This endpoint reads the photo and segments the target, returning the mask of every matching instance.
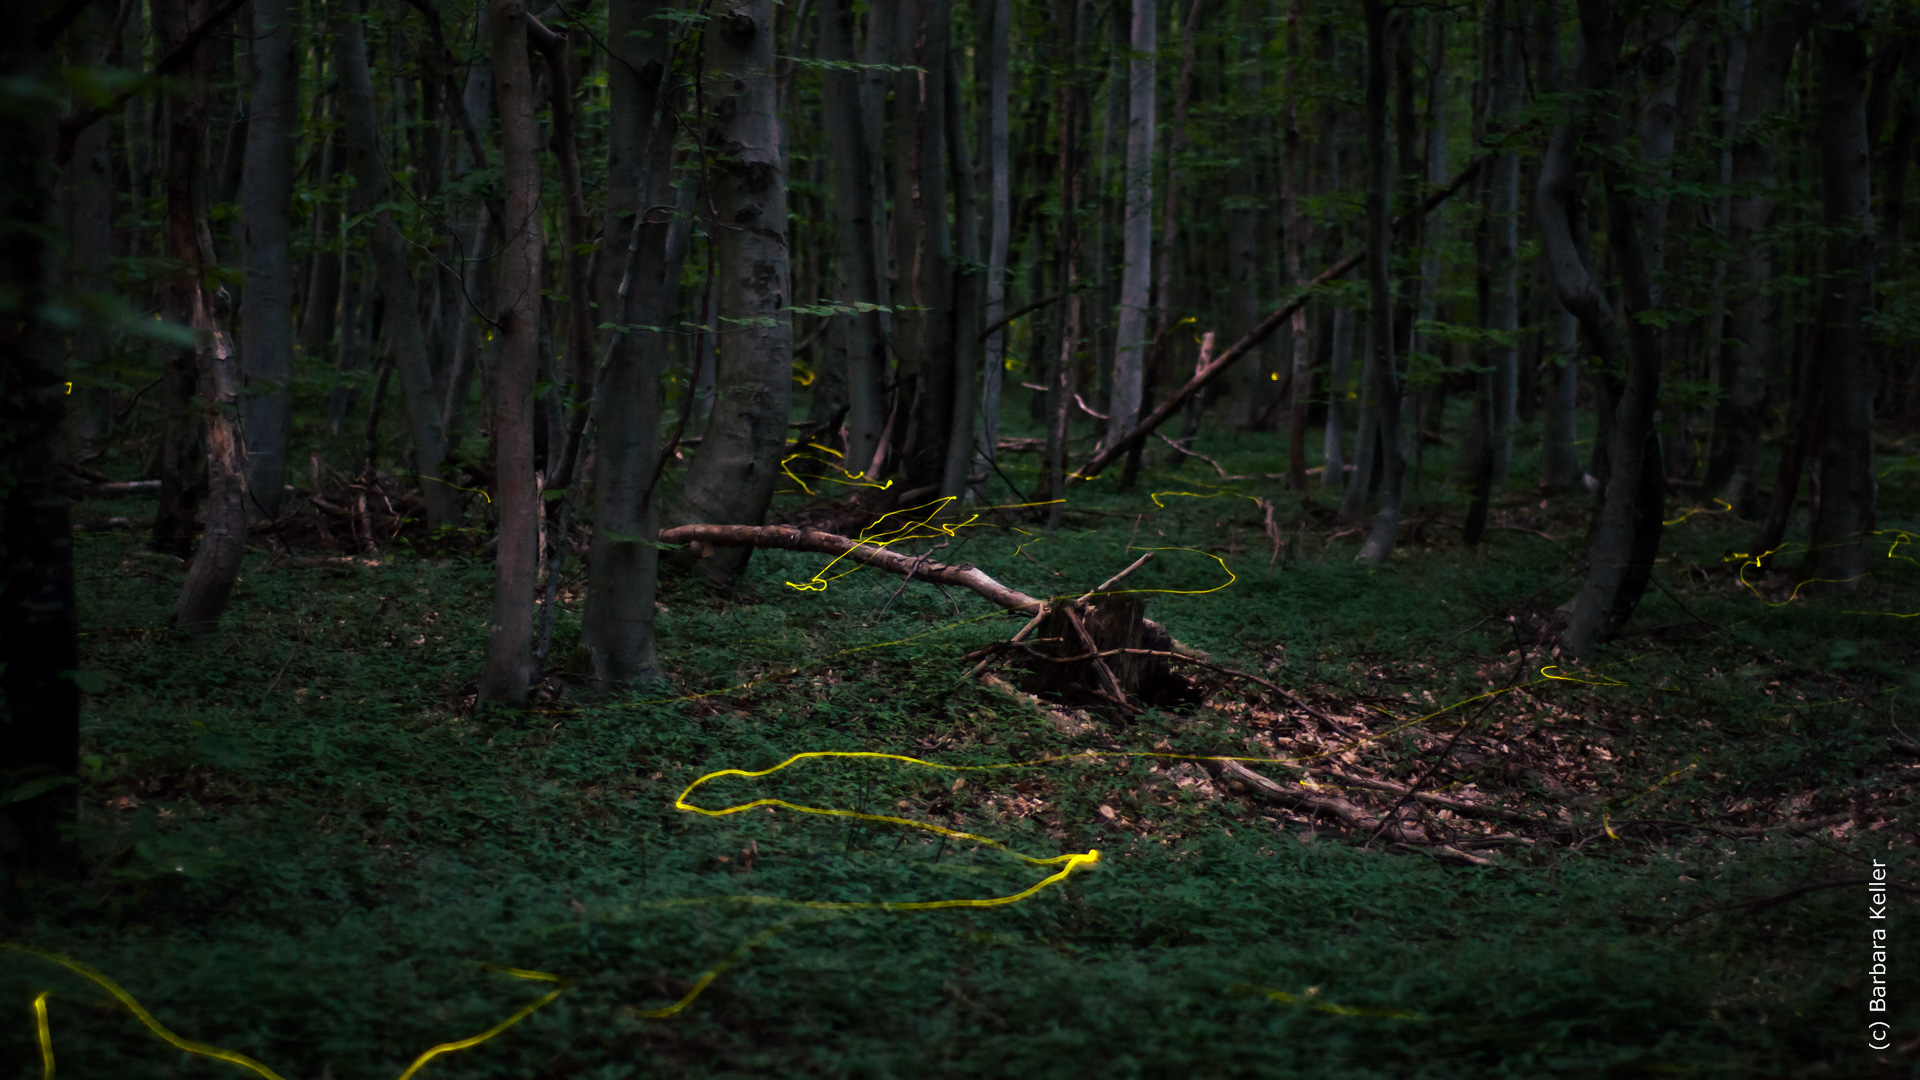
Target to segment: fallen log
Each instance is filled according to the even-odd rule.
[[[741,525],[687,524],[659,531],[659,543],[700,547],[760,547],[809,552],[844,557],[851,561],[927,582],[964,588],[1008,610],[1037,615],[1048,602],[1004,585],[972,565],[940,563],[836,534],[784,525],[755,526]]]
[[[1058,662],[1083,668],[1085,674],[1055,675],[1046,664],[1035,672],[1035,682],[1056,689],[1072,684],[1089,689],[1125,711],[1136,711],[1130,696],[1145,690],[1151,695],[1167,690],[1168,674],[1161,658],[1172,654],[1165,647],[1175,644],[1165,628],[1143,617],[1139,600],[1114,596],[1088,603],[1148,560],[1144,556],[1085,595],[1042,599],[1004,585],[974,566],[944,563],[832,533],[786,525],[765,526],[690,524],[660,530],[659,543],[695,547],[758,547],[813,552],[888,571],[906,579],[963,588],[1003,608],[1030,616],[1027,626],[1008,644],[1013,646],[1038,626],[1055,649],[1071,635],[1073,655]],[[1130,662],[1116,666],[1105,662],[1114,655]],[[1142,644],[1164,646],[1159,649],[1139,648]],[[1136,661],[1129,654],[1140,654],[1147,662]]]
[[[1160,404],[1132,429],[1066,476],[1069,486],[1094,477],[1107,467],[1127,454],[1169,418],[1183,410],[1190,399],[1234,363],[1257,347],[1290,319],[1310,298],[1314,289],[1343,277],[1364,260],[1364,251],[1353,253],[1334,264],[1309,282],[1306,290],[1269,315],[1229,348],[1196,371],[1186,384]],[[1473,179],[1485,158],[1477,158],[1447,183],[1429,194],[1417,209],[1394,219],[1392,227],[1396,230],[1408,221],[1419,219],[1444,202]]]

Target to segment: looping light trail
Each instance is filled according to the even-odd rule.
[[[0,949],[24,954],[67,969],[99,986],[131,1012],[149,1031],[166,1043],[183,1052],[222,1061],[247,1069],[265,1080],[287,1079],[257,1060],[246,1055],[184,1038],[163,1025],[120,985],[87,964],[56,953],[17,943],[0,942]],[[561,996],[572,984],[559,975],[521,969],[495,968],[517,978],[553,982],[556,988],[478,1035],[434,1046],[418,1056],[397,1080],[409,1080],[435,1056],[476,1046],[497,1036]],[[52,992],[43,990],[35,999],[34,1006],[45,1077],[49,1080],[54,1076],[54,1058],[46,1002]]]

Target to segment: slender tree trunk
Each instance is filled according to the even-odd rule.
[[[74,834],[78,789],[64,782],[34,793],[20,791],[22,783],[79,775],[79,690],[74,680],[80,665],[65,447],[65,366],[60,327],[50,316],[61,254],[48,242],[57,231],[53,168],[57,116],[43,97],[56,83],[56,58],[34,28],[64,5],[36,0],[15,13],[24,22],[0,46],[0,165],[8,179],[0,188],[0,268],[0,440],[0,710],[0,891],[7,895],[22,874],[65,872],[79,862]]]
[[[169,101],[166,252],[173,264],[165,289],[167,315],[191,330],[194,344],[176,349],[169,358],[174,385],[192,390],[180,403],[197,402],[208,480],[207,520],[170,619],[194,633],[215,630],[245,551],[246,513],[244,455],[237,415],[238,371],[224,324],[228,302],[224,289],[210,292],[204,287],[218,266],[206,217],[205,175],[200,153],[207,120],[209,79],[213,70],[212,45],[203,43],[187,66],[186,91]],[[163,41],[176,48],[209,15],[211,4],[201,0],[162,4],[154,21]],[[190,516],[175,526],[190,526]]]
[[[1155,100],[1156,0],[1132,0],[1124,201],[1123,236],[1123,263],[1112,387],[1108,403],[1108,439],[1118,439],[1137,423],[1142,397],[1152,259],[1152,180]]]
[[[1173,374],[1168,351],[1173,324],[1171,316],[1175,265],[1178,260],[1178,218],[1181,207],[1181,160],[1186,150],[1189,110],[1196,82],[1197,38],[1205,0],[1191,0],[1182,30],[1182,63],[1175,89],[1173,113],[1169,127],[1165,190],[1162,214],[1161,253],[1154,293],[1154,347],[1148,359],[1149,370],[1140,410],[1144,414],[1156,380]],[[1121,486],[1130,490],[1135,481],[1145,444],[1141,441],[1127,454]],[[1176,465],[1182,456],[1175,453],[1172,460]]]
[[[608,67],[608,175],[604,236],[619,239],[622,249],[602,248],[603,319],[613,324],[595,411],[594,535],[581,640],[588,653],[594,682],[606,689],[657,678],[653,605],[657,581],[659,504],[661,381],[669,336],[651,331],[627,331],[628,325],[664,326],[673,318],[684,247],[670,244],[675,219],[657,208],[671,201],[672,113],[667,107],[674,32],[664,17],[678,10],[673,0],[614,0],[609,10],[609,41],[616,54]]]
[[[565,443],[550,449],[546,480],[547,490],[564,490],[571,486],[587,423],[595,373],[592,339],[593,282],[589,278],[589,250],[594,244],[580,167],[573,98],[572,41],[568,33],[554,33],[530,15],[527,29],[546,62],[551,122],[551,143],[560,176],[562,200],[563,283],[567,291],[565,353],[568,368],[555,374],[572,384],[570,414],[565,423]],[[562,499],[549,507],[548,517],[556,520],[568,500]],[[558,440],[559,431],[549,437]]]
[[[823,74],[823,107],[835,223],[835,299],[840,304],[879,303],[881,292],[874,240],[877,217],[884,218],[884,210],[872,188],[872,171],[860,97],[860,76],[853,70],[829,67]],[[886,349],[878,312],[839,314],[828,332],[828,348],[841,356],[832,362],[845,365],[848,374],[847,453],[843,467],[854,473],[866,473],[874,458],[885,423]],[[822,60],[850,65],[856,59],[854,0],[824,0],[820,8],[819,44]]]
[[[876,292],[874,302],[882,307],[876,314],[879,329],[878,364],[882,386],[889,382],[889,358],[900,354],[894,334],[893,295],[893,252],[887,207],[896,200],[891,196],[885,149],[885,123],[889,88],[895,77],[890,69],[895,65],[900,4],[868,4],[864,46],[866,68],[861,83],[861,113],[873,206],[870,216]],[[866,472],[869,480],[878,480],[891,449],[886,438],[878,440],[873,460],[852,465],[853,470]],[[882,414],[890,412],[884,390],[879,404]],[[901,432],[890,438],[896,447],[901,441]],[[880,424],[883,432],[887,423],[883,414]],[[893,396],[900,396],[897,384]]]
[[[776,107],[772,0],[741,0],[716,6],[706,34],[709,146],[729,148],[729,156],[711,167],[712,201],[718,220],[728,224],[718,235],[717,325],[723,328],[715,365],[716,398],[698,452],[668,516],[676,523],[760,524],[765,516],[779,471],[792,392],[791,362],[792,326],[784,307],[789,306],[786,177],[781,171],[783,133]],[[728,548],[700,561],[700,569],[714,585],[724,586],[744,565],[749,551]]]
[[[1490,349],[1492,365],[1491,433],[1491,483],[1504,483],[1510,471],[1517,423],[1519,355],[1519,134],[1515,129],[1523,103],[1524,63],[1521,48],[1518,5],[1499,0],[1491,7],[1493,23],[1489,35],[1493,47],[1491,133],[1502,145],[1490,164],[1491,291],[1488,329],[1496,335]]]
[[[1393,168],[1389,145],[1387,0],[1364,0],[1367,46],[1365,142],[1367,155],[1366,230],[1370,331],[1368,385],[1384,469],[1382,501],[1357,560],[1376,563],[1385,559],[1393,545],[1402,508],[1406,456],[1400,434],[1400,382],[1396,367],[1390,253],[1393,230],[1391,207]],[[1356,473],[1355,485],[1365,485],[1365,478]]]
[[[1347,458],[1345,447],[1346,437],[1356,397],[1351,363],[1357,331],[1353,308],[1341,306],[1323,310],[1328,346],[1327,382],[1328,390],[1327,414],[1323,434],[1323,468],[1320,486],[1341,493],[1344,505]],[[1357,443],[1355,457],[1361,456]]]
[[[340,5],[331,19],[337,38],[338,93],[344,130],[359,200],[375,214],[369,243],[383,303],[383,327],[401,382],[403,404],[428,524],[433,529],[457,524],[461,513],[458,492],[443,474],[445,455],[441,398],[437,395],[416,284],[410,266],[410,248],[388,204],[393,196],[381,140],[361,20]]]
[[[1866,572],[1876,513],[1873,438],[1873,381],[1863,324],[1874,280],[1875,240],[1870,198],[1871,154],[1864,104],[1867,17],[1865,0],[1823,0],[1816,34],[1823,225],[1828,229],[1819,310],[1822,338],[1823,421],[1818,456],[1819,499],[1811,536],[1811,576],[1840,590],[1857,589]]]
[[[112,151],[114,124],[103,116],[75,136],[73,153],[61,177],[62,223],[69,239],[65,263],[66,287],[80,300],[107,295],[111,283],[116,197]],[[103,383],[111,330],[105,320],[83,317],[72,326],[70,370],[75,384],[68,402],[74,449],[84,452],[110,433],[113,420],[113,390]],[[103,4],[92,4],[76,18],[66,36],[68,52],[80,65],[104,61],[120,67],[122,49],[115,35],[115,12]]]
[[[165,100],[165,160],[158,165],[166,208],[160,251],[173,264],[161,283],[161,309],[166,321],[177,327],[196,330],[206,322],[201,270],[204,261],[201,234],[208,108],[206,86],[212,71],[211,45],[203,42],[184,66],[175,90]],[[161,374],[160,486],[152,535],[154,549],[186,558],[193,554],[199,504],[206,490],[200,419],[192,410],[200,392],[196,346],[168,346]],[[155,35],[169,50],[183,40],[206,10],[205,0],[159,0],[153,14]]]
[[[902,0],[897,28],[897,55],[907,68],[896,77],[893,111],[895,204],[893,232],[900,307],[893,320],[900,362],[900,393],[908,394],[912,405],[902,445],[906,480],[912,485],[940,483],[953,420],[955,343],[952,338],[952,242],[947,213],[948,179],[944,72],[948,54],[951,0]]]
[[[1582,473],[1577,452],[1577,408],[1579,384],[1579,370],[1577,357],[1578,321],[1556,294],[1546,297],[1548,354],[1554,370],[1546,404],[1540,475],[1540,484],[1552,491],[1568,490],[1581,483]]]
[[[1289,0],[1286,16],[1287,54],[1281,199],[1284,215],[1283,255],[1285,279],[1293,289],[1305,288],[1304,267],[1307,243],[1308,221],[1304,198],[1307,174],[1307,151],[1300,129],[1300,98],[1304,92],[1303,77],[1304,46],[1301,39],[1304,0]],[[1300,306],[1292,316],[1289,339],[1290,368],[1289,433],[1289,489],[1303,493],[1307,487],[1307,421],[1312,398],[1312,351],[1305,305]]]
[[[1080,175],[1078,72],[1085,11],[1077,0],[1057,0],[1054,21],[1063,46],[1059,53],[1062,70],[1056,75],[1055,121],[1058,127],[1055,175],[1059,204],[1054,253],[1057,280],[1062,299],[1058,306],[1055,343],[1052,348],[1046,386],[1047,428],[1041,485],[1035,496],[1038,501],[1061,500],[1065,492],[1075,353],[1083,330],[1082,299],[1077,290],[1080,260],[1078,223]],[[1047,532],[1056,531],[1062,518],[1062,504],[1057,501],[1048,509]]]
[[[242,427],[244,434],[249,512],[271,520],[280,508],[290,431],[292,363],[294,341],[291,308],[292,269],[290,247],[295,133],[298,121],[296,8],[287,0],[251,0],[254,23],[253,76],[241,210],[246,281],[241,303]]]
[[[956,512],[967,490],[967,480],[975,455],[975,417],[978,392],[976,372],[979,336],[982,327],[980,241],[971,152],[968,146],[957,59],[950,49],[945,70],[947,156],[954,195],[954,230],[957,234],[952,300],[953,318],[951,336],[954,343],[952,385],[952,413],[940,493],[955,500],[947,509]]]
[[[1732,133],[1732,183],[1737,193],[1731,205],[1729,243],[1733,251],[1729,287],[1733,303],[1729,342],[1722,360],[1723,397],[1714,422],[1715,446],[1707,475],[1707,490],[1733,505],[1743,518],[1757,514],[1760,442],[1765,416],[1767,373],[1773,362],[1776,301],[1773,288],[1772,218],[1776,205],[1778,160],[1774,129],[1762,121],[1781,107],[1794,54],[1812,15],[1811,4],[1803,0],[1787,0],[1764,13],[1747,47],[1737,120]]]
[[[995,470],[1007,335],[1007,329],[1000,326],[1006,307],[1008,250],[1011,233],[1011,183],[1009,150],[1010,41],[1011,0],[985,0],[992,14],[985,44],[986,144],[990,188],[984,321],[996,328],[984,343],[980,451],[989,473]]]
[[[539,360],[541,270],[544,247],[540,209],[539,131],[534,86],[528,59],[528,14],[517,0],[491,0],[492,69],[501,127],[501,179],[506,240],[500,255],[497,330],[501,340],[495,372],[493,507],[498,516],[493,615],[479,695],[481,703],[516,705],[524,701],[532,675],[532,617],[537,566],[540,499],[534,471],[534,389]]]
[[[1608,243],[1620,272],[1626,315],[1624,326],[1580,259],[1571,226],[1575,128],[1564,124],[1554,135],[1540,168],[1539,199],[1543,243],[1561,300],[1580,320],[1601,359],[1625,371],[1608,438],[1609,464],[1601,507],[1592,532],[1587,580],[1573,602],[1561,644],[1573,655],[1587,654],[1602,636],[1615,632],[1639,601],[1659,538],[1661,476],[1657,454],[1647,469],[1661,374],[1659,343],[1652,327],[1632,316],[1651,307],[1651,289],[1639,227],[1639,207],[1631,200],[1629,179],[1617,161],[1603,151],[1601,173],[1607,195]],[[1624,16],[1605,0],[1579,0],[1580,18],[1585,47],[1581,86],[1590,111],[1586,126],[1597,147],[1619,147],[1625,135],[1620,122],[1619,59]]]

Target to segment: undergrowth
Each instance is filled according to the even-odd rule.
[[[760,551],[730,597],[667,581],[657,615],[665,681],[616,698],[588,694],[577,677],[583,570],[568,571],[543,703],[521,712],[473,712],[470,703],[491,601],[486,562],[393,549],[333,561],[256,548],[220,634],[196,639],[161,630],[183,570],[123,528],[98,523],[79,538],[86,634],[84,881],[33,896],[3,937],[84,961],[114,979],[177,1034],[254,1057],[289,1077],[397,1077],[426,1047],[482,1032],[553,987],[502,972],[530,968],[571,980],[560,998],[485,1044],[432,1060],[421,1075],[473,1077],[1584,1076],[1907,1076],[1911,1057],[1866,1053],[1868,920],[1860,886],[1798,888],[1860,878],[1875,858],[1912,883],[1920,665],[1903,619],[1920,598],[1912,563],[1888,558],[1862,593],[1782,602],[1790,585],[1738,571],[1748,526],[1708,512],[1678,522],[1630,632],[1584,667],[1550,654],[1552,610],[1575,590],[1585,499],[1508,490],[1479,549],[1459,544],[1459,508],[1429,474],[1412,539],[1379,569],[1353,565],[1357,542],[1272,480],[1222,481],[1192,460],[1123,494],[1103,480],[1077,494],[1055,536],[1024,516],[992,515],[940,553],[1035,594],[1084,593],[1148,547],[1165,549],[1126,582],[1184,645],[1274,683],[1378,736],[1334,759],[1379,777],[1495,796],[1543,828],[1472,848],[1487,865],[1453,863],[1242,798],[1165,754],[1253,754],[1287,748],[1289,712],[1246,681],[1194,670],[1206,701],[1125,718],[1031,702],[968,679],[960,659],[1021,625],[976,599],[864,571],[805,592],[820,558]],[[12,954],[0,968],[0,1056],[12,1077],[40,1075],[30,1002],[44,989],[63,1077],[241,1075],[164,1045],[96,986],[41,960]],[[884,751],[953,765],[1040,764],[974,773],[864,760],[809,760],[763,779],[722,778],[693,796],[708,809],[762,797],[945,824],[1040,858],[1100,848],[1099,863],[1016,905],[926,912],[820,911],[738,904],[735,895],[860,902],[1008,896],[1049,874],[995,847],[874,822],[766,810],[710,818],[674,810],[675,795],[714,769],[760,770],[817,750]],[[1272,466],[1257,439],[1223,436],[1201,444],[1231,474]],[[1882,527],[1915,526],[1910,495],[1886,492]],[[648,1019],[719,964],[712,986],[671,1018]],[[1905,902],[1894,913],[1896,972],[1920,962],[1904,941]],[[1003,463],[1013,483],[1032,484],[1032,458]],[[1895,1000],[1893,1030],[1912,1040],[1909,1003]],[[1433,710],[1508,687],[1479,710]]]

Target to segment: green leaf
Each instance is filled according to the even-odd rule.
[[[27,801],[66,784],[73,783],[75,778],[56,774],[40,776],[17,784],[12,790],[0,798],[0,805],[4,805]]]

